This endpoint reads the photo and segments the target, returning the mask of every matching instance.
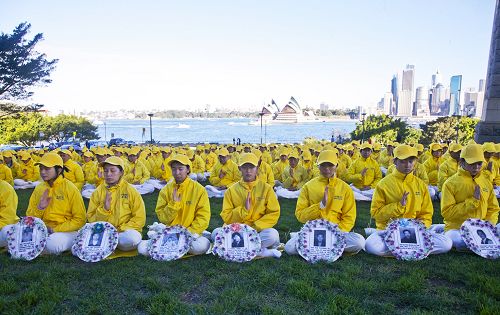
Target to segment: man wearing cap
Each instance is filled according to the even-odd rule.
[[[96,161],[92,162],[94,163],[93,173],[94,172],[93,176],[88,177],[86,183],[82,189],[81,194],[84,198],[89,199],[93,192],[95,191],[96,187],[99,187],[104,181],[104,173],[101,164],[105,161],[107,157],[112,156],[111,151],[105,148],[98,147],[95,152]]]
[[[430,144],[430,156],[423,164],[426,170],[429,181],[429,189],[432,189],[434,191],[432,195],[436,198],[438,197],[438,171],[443,161],[442,154],[443,150],[441,145],[437,143]]]
[[[209,180],[211,185],[206,185],[205,188],[210,198],[214,197],[219,198],[223,198],[225,190],[240,179],[240,173],[236,164],[230,159],[230,155],[227,149],[223,148],[218,151],[218,161],[213,167],[210,172],[210,176]]]
[[[154,192],[155,189],[153,185],[147,182],[150,178],[150,173],[149,171],[142,161],[139,160],[139,156],[141,149],[138,147],[134,147],[129,150],[127,158],[128,158],[128,164],[125,164],[126,172],[124,179],[129,183],[133,185],[141,195],[150,193]]]
[[[445,235],[451,239],[455,248],[461,250],[467,249],[461,237],[459,229],[466,219],[473,218],[490,221],[494,225],[498,223],[499,204],[493,190],[493,185],[487,178],[482,175],[481,168],[483,163],[485,162],[482,147],[478,144],[470,144],[462,149],[460,156],[460,167],[457,173],[449,178],[443,185],[442,189],[441,212],[445,225]]]
[[[277,196],[285,198],[292,199],[298,198],[301,189],[304,184],[308,181],[309,177],[306,169],[299,164],[299,153],[294,150],[288,156],[288,166],[285,167],[281,176],[283,182],[281,187],[276,187],[275,191]]]
[[[129,183],[124,178],[124,162],[120,157],[113,156],[108,158],[100,165],[103,169],[103,173],[105,182],[98,187],[91,195],[87,215],[88,221],[91,222],[103,221],[111,223],[118,231],[119,235],[117,248],[124,251],[130,251],[136,249],[142,238],[142,230],[145,224],[146,217],[144,201],[138,191]]]
[[[279,160],[275,162],[275,163],[271,165],[272,168],[276,186],[281,186],[283,181],[282,175],[284,171],[285,168],[289,165],[288,162],[288,156],[290,152],[290,150],[286,148],[283,148],[279,154],[276,155],[279,157]]]
[[[325,150],[320,153],[317,162],[319,169],[320,175],[307,182],[302,188],[296,206],[295,215],[299,222],[304,223],[310,220],[325,219],[333,223],[337,224],[340,230],[345,233],[347,245],[344,250],[345,253],[353,254],[357,253],[364,248],[365,240],[360,234],[354,232],[350,232],[354,226],[356,215],[356,205],[353,192],[349,185],[344,182],[336,176],[336,168],[339,162],[336,152],[332,150]],[[297,254],[296,246],[298,239],[298,233],[292,233],[292,238],[285,244],[285,250],[289,255]]]
[[[393,256],[383,241],[388,223],[393,219],[406,218],[420,220],[428,229],[431,225],[433,212],[433,205],[426,184],[419,178],[413,174],[414,166],[417,160],[417,152],[415,148],[407,145],[400,145],[394,149],[394,162],[396,166],[396,171],[382,179],[375,189],[370,212],[372,217],[375,221],[377,230],[371,229],[364,229],[368,236],[366,240],[365,249],[368,253],[380,256]],[[438,234],[431,231],[431,235],[434,246],[430,253],[433,254],[445,253],[451,249],[451,243],[449,239],[442,234]]]
[[[450,177],[457,173],[459,165],[460,159],[460,155],[462,148],[461,144],[456,143],[452,143],[449,147],[448,151],[450,156],[440,167],[438,173],[438,191],[440,192],[442,191],[442,187],[445,181]]]
[[[18,197],[12,185],[1,179],[0,180],[0,248],[7,246],[7,232],[9,231],[13,224],[17,223],[19,219],[16,214],[18,203]]]
[[[255,149],[251,152],[259,159],[258,166],[257,178],[267,183],[272,187],[273,187],[275,183],[274,176],[271,166],[269,164],[262,160],[262,155],[260,150]]]
[[[64,174],[65,178],[69,180],[74,183],[76,187],[80,190],[82,189],[85,180],[83,171],[80,165],[73,160],[72,159],[72,155],[70,151],[65,149],[66,150],[60,150],[59,153],[64,163],[66,170]]]
[[[39,184],[40,175],[39,168],[35,166],[35,163],[31,157],[30,153],[25,151],[21,151],[18,155],[20,162],[16,164],[17,168],[15,172],[14,187],[16,189],[30,189],[34,187]]]
[[[276,249],[280,243],[278,231],[272,227],[278,222],[280,214],[280,206],[271,186],[261,180],[257,180],[258,159],[253,153],[245,153],[240,156],[239,169],[241,173],[241,180],[235,184],[228,188],[224,197],[222,209],[220,215],[225,224],[240,223],[245,224],[255,229],[260,235],[262,246],[260,256],[267,257],[274,257],[279,258],[282,254]],[[212,233],[212,239],[215,239],[221,228],[217,228]]]
[[[189,176],[192,180],[197,181],[206,181],[205,171],[206,165],[205,167],[205,163],[202,158],[193,151],[194,150],[189,149],[187,152],[187,156],[191,162],[191,164]]]
[[[345,176],[347,183],[352,183],[351,188],[353,189],[356,200],[371,200],[375,187],[381,179],[382,175],[379,164],[371,158],[372,148],[371,144],[366,142],[360,145],[360,151],[361,157],[354,161],[349,168]]]
[[[57,153],[46,153],[36,164],[40,169],[40,175],[43,181],[34,190],[30,198],[26,215],[37,217],[43,220],[48,229],[49,234],[44,252],[51,254],[59,254],[70,249],[73,243],[78,231],[85,223],[85,206],[79,190],[74,184],[63,176],[64,166],[62,158]]]
[[[378,162],[381,168],[381,172],[385,175],[389,167],[389,166],[393,164],[392,160],[393,158],[394,143],[392,141],[388,141],[386,145],[386,149],[382,151],[381,152],[379,157]]]
[[[4,157],[0,154],[0,180],[4,180],[5,181],[12,186],[14,186],[14,184],[12,172],[10,168],[6,165],[4,161]]]
[[[207,173],[210,173],[217,161],[217,156],[211,149],[210,145],[206,143],[205,147],[204,154],[201,155],[205,163]],[[207,174],[207,176],[210,176],[210,174]]]
[[[160,222],[168,226],[180,225],[186,228],[194,237],[189,253],[196,255],[206,253],[210,246],[210,241],[201,234],[208,228],[210,217],[210,204],[207,192],[203,186],[189,177],[191,162],[186,155],[180,154],[176,154],[170,159],[169,164],[172,170],[174,180],[170,182],[160,191],[155,211]],[[151,241],[142,241],[138,248],[139,253],[144,255],[149,256],[148,248]]]
[[[485,163],[483,163],[482,170],[482,174],[493,183],[500,181],[500,176],[498,166],[499,166],[494,157],[496,153],[495,143],[489,142],[485,142],[482,146],[484,154]]]

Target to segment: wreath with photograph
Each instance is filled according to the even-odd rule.
[[[257,231],[246,224],[234,223],[233,224],[222,226],[222,232],[215,234],[214,244],[212,250],[213,254],[227,261],[236,262],[240,262],[238,263],[249,261],[255,258],[261,251],[261,240]],[[234,242],[233,235],[238,234],[244,240],[248,240],[244,246],[236,248],[228,245]]]
[[[432,240],[431,234],[420,220],[414,219],[401,218],[393,220],[389,223],[385,231],[385,236],[382,236],[386,245],[397,260],[401,260],[412,261],[421,260],[427,257],[433,248],[434,244]],[[412,231],[414,234],[414,241],[408,241],[412,246],[405,247],[400,236],[401,231]]]
[[[469,249],[481,257],[489,259],[498,259],[500,256],[500,238],[496,227],[486,220],[476,219],[471,218],[465,221],[461,226],[460,233],[463,240]],[[486,239],[490,241],[483,241],[479,240],[474,236],[474,232],[482,239]],[[480,235],[479,231],[482,231],[482,235]]]
[[[7,242],[8,250],[12,258],[29,261],[35,258],[45,249],[48,235],[48,230],[44,222],[40,218],[29,216],[21,217],[19,221],[10,228],[7,232]],[[29,236],[29,240],[24,239],[26,234]]]
[[[78,257],[83,261],[88,262],[97,262],[103,260],[114,252],[118,244],[118,231],[110,222],[99,221],[98,222],[88,223],[83,226],[78,232],[71,250],[73,254]]]
[[[153,236],[148,243],[148,251],[152,259],[160,261],[169,261],[178,259],[185,255],[189,250],[194,239],[191,233],[184,227],[180,225],[176,225],[174,226],[167,226]]]
[[[341,257],[346,246],[346,241],[344,233],[339,229],[338,225],[327,220],[323,219],[317,219],[315,220],[311,220],[305,223],[299,232],[299,236],[297,244],[297,250],[302,257],[307,261],[311,263],[316,263],[320,261],[325,261],[330,263],[335,261]],[[329,237],[325,235],[325,239],[332,239],[331,245],[327,246],[325,241],[325,250],[316,250],[316,246],[314,246],[315,240],[311,241],[313,237],[316,230],[324,230],[331,235]]]

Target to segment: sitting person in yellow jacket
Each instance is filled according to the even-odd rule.
[[[145,207],[143,199],[136,189],[130,184],[124,180],[124,162],[120,157],[113,156],[106,159],[101,165],[103,169],[105,182],[98,187],[91,195],[87,214],[87,218],[89,222],[103,221],[111,223],[118,231],[119,235],[117,248],[124,251],[130,251],[136,249],[142,238],[142,230],[145,224],[146,218]]]
[[[205,188],[207,191],[209,197],[222,198],[227,188],[228,188],[239,180],[241,176],[237,165],[230,159],[230,155],[227,149],[223,148],[218,151],[218,162],[215,164],[210,172],[210,176],[209,181],[211,185],[206,185]]]
[[[84,175],[86,178],[86,184],[82,188],[81,194],[84,198],[89,199],[95,189],[101,185],[104,181],[104,177],[103,170],[100,164],[105,161],[107,157],[111,156],[111,152],[104,148],[98,148],[95,152],[96,161],[88,162],[90,165],[86,166],[87,171],[92,172],[86,176],[84,170]],[[86,156],[84,159],[88,159]]]
[[[188,150],[187,152],[187,156],[191,162],[192,168],[191,166],[189,176],[192,180],[197,181],[206,181],[205,170],[206,166],[204,160],[192,150]]]
[[[450,177],[457,173],[459,165],[460,159],[460,154],[462,149],[461,145],[456,143],[452,143],[449,147],[448,151],[450,156],[450,158],[445,161],[440,167],[438,173],[438,191],[440,192],[442,191],[442,187],[445,181]]]
[[[339,162],[337,155],[333,150],[326,150],[319,153],[318,162],[320,175],[309,181],[302,187],[296,206],[295,215],[299,222],[304,223],[310,220],[325,219],[333,223],[337,224],[340,230],[345,233],[347,244],[343,252],[353,254],[357,253],[364,248],[365,240],[360,234],[354,232],[350,232],[354,226],[356,215],[356,205],[353,192],[349,186],[336,176],[336,168]],[[285,244],[285,251],[290,255],[298,253],[296,247],[298,239],[298,233],[290,233],[294,236]]]
[[[206,253],[210,246],[210,241],[201,234],[208,228],[210,217],[210,202],[206,191],[203,186],[189,177],[191,162],[186,155],[176,154],[171,159],[169,163],[175,180],[170,182],[160,191],[155,211],[160,222],[167,226],[180,225],[186,228],[194,237],[189,253],[196,255]],[[138,248],[139,253],[147,256],[149,255],[148,248],[151,241],[147,240],[141,242]]]
[[[261,180],[267,183],[272,187],[274,186],[275,182],[274,178],[274,174],[270,165],[264,161],[262,159],[262,154],[260,150],[255,149],[251,152],[259,158],[258,171],[257,176],[259,180]]]
[[[438,172],[440,167],[443,162],[442,155],[443,150],[441,145],[437,143],[430,144],[430,149],[431,155],[423,164],[426,170],[429,180],[429,187],[434,190],[434,194],[437,198],[438,194]]]
[[[77,188],[81,190],[84,184],[84,174],[82,169],[80,165],[73,160],[72,159],[72,154],[69,150],[65,149],[58,152],[64,163],[65,170],[64,177],[74,183]]]
[[[0,180],[3,180],[10,184],[12,186],[14,186],[14,181],[11,169],[5,164],[3,156],[0,153]]]
[[[139,160],[140,148],[135,147],[130,149],[127,156],[128,160],[128,164],[125,164],[126,171],[124,177],[127,182],[133,185],[141,195],[150,193],[154,192],[155,188],[152,184],[147,182],[150,178],[150,173],[149,171],[142,161]]]
[[[382,173],[379,164],[371,158],[372,150],[372,145],[366,142],[360,145],[360,151],[361,157],[354,161],[349,168],[345,177],[347,183],[352,183],[351,188],[353,189],[356,200],[371,200],[375,187],[382,178]]]
[[[18,203],[18,197],[13,187],[8,183],[0,178],[0,248],[7,246],[7,232],[11,229],[12,225],[17,223],[19,219],[16,214]]]
[[[284,169],[281,176],[283,181],[282,185],[275,188],[276,196],[291,199],[299,198],[300,190],[305,183],[309,180],[309,176],[307,170],[299,164],[299,156],[298,152],[294,151],[288,155],[288,161],[289,165]]]
[[[257,180],[257,171],[258,159],[253,153],[245,153],[240,156],[240,162],[239,169],[241,172],[241,180],[235,184],[228,188],[224,197],[222,209],[220,214],[224,224],[240,223],[245,224],[253,228],[258,232],[261,239],[261,251],[260,256],[267,257],[274,257],[278,258],[282,255],[276,248],[280,245],[279,234],[273,227],[277,223],[280,216],[280,206],[273,190],[271,186],[261,180]],[[216,228],[212,233],[212,239],[215,239],[221,228]]]
[[[19,153],[18,155],[20,162],[15,165],[16,167],[14,181],[14,189],[29,189],[33,188],[40,183],[40,175],[39,168],[35,164],[30,154],[30,153],[24,151]]]
[[[386,232],[385,230],[389,222],[393,219],[405,218],[412,219],[418,219],[428,228],[430,227],[434,210],[427,186],[422,180],[413,174],[414,166],[417,160],[417,152],[415,148],[407,145],[400,145],[394,149],[394,163],[396,166],[396,171],[382,179],[377,186],[372,200],[370,213],[376,224],[376,230],[369,228],[365,229],[366,234],[370,236],[366,239],[365,249],[368,253],[380,256],[393,256],[383,240]],[[431,231],[431,235],[434,246],[430,253],[437,254],[448,252],[451,248],[451,240],[442,234],[435,233]]]
[[[483,150],[483,154],[485,162],[482,166],[482,174],[493,184],[500,179],[500,175],[499,164],[495,161],[495,157],[496,151],[495,144],[491,142],[485,142],[482,146]]]
[[[498,223],[499,205],[493,190],[493,186],[489,180],[482,175],[481,168],[483,163],[485,162],[481,145],[477,144],[470,144],[463,148],[460,157],[460,167],[457,173],[449,178],[443,185],[442,189],[441,212],[444,220],[445,228],[445,235],[451,239],[455,248],[461,250],[465,250],[466,246],[461,237],[459,229],[466,219],[473,218],[490,221],[494,225]]]
[[[278,153],[277,155],[279,159],[271,165],[273,172],[273,173],[275,180],[275,186],[282,186],[283,178],[282,180],[282,175],[284,170],[289,164],[288,160],[288,156],[290,152],[288,149],[282,149],[278,156]]]
[[[35,188],[30,198],[26,215],[41,218],[47,227],[49,232],[46,245],[45,252],[52,254],[58,254],[71,249],[73,243],[78,231],[85,223],[85,206],[79,190],[74,184],[63,176],[64,166],[62,158],[57,153],[47,153],[35,164],[40,167],[40,174],[43,182]]]

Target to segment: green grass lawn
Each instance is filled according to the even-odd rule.
[[[281,259],[267,258],[241,264],[226,262],[211,255],[198,256],[171,262],[158,262],[144,257],[122,258],[94,263],[85,263],[70,255],[39,257],[30,262],[11,260],[7,253],[0,254],[0,314],[44,313],[99,314],[189,314],[193,313],[268,314],[405,313],[469,313],[500,314],[500,265],[498,261],[487,260],[473,254],[453,252],[429,257],[420,262],[404,262],[389,258],[374,257],[363,252],[353,256],[344,257],[331,264],[322,263],[311,265],[300,257],[283,255]],[[276,227],[280,233],[282,242],[286,242],[290,231],[298,231],[301,226],[294,217],[295,200],[281,200],[281,218]],[[369,203],[357,202],[358,215],[354,231],[359,232],[370,223]],[[211,199],[212,215],[209,231],[223,224],[219,216],[222,200]],[[148,214],[147,225],[156,221],[154,210],[158,192],[144,197]],[[20,215],[24,215],[31,191],[18,191]],[[434,224],[442,221],[437,202],[435,206]]]

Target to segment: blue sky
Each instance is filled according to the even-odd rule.
[[[12,1],[0,0],[0,32],[10,33],[15,26],[24,21],[32,23],[32,34],[43,32],[46,40],[38,48],[52,58],[61,59],[52,77],[54,83],[37,90],[31,101],[45,104],[48,109],[132,109],[136,108],[189,109],[204,108],[207,103],[214,107],[257,109],[273,98],[281,105],[293,95],[302,106],[318,107],[321,102],[337,107],[367,106],[375,104],[390,88],[390,78],[408,64],[414,64],[416,69],[415,87],[430,84],[431,76],[438,67],[447,86],[452,75],[463,74],[463,87],[477,87],[479,79],[485,79],[495,4],[495,0],[423,0],[289,1]]]

